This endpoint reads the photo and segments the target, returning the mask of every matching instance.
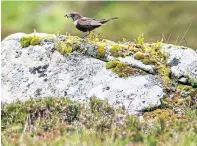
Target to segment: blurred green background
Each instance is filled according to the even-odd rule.
[[[77,35],[82,37],[84,34],[76,29],[73,24],[71,19],[64,18],[64,14],[74,11],[78,12],[85,16],[93,18],[109,18],[115,16],[119,16],[120,18],[111,22],[106,25],[96,29],[95,33],[102,33],[108,39],[116,41],[124,38],[132,40],[140,34],[144,34],[145,40],[149,42],[155,42],[165,36],[166,42],[176,44],[197,48],[197,2],[131,2],[109,1],[105,2],[97,1],[83,1],[69,2],[65,1],[57,2],[50,1],[42,2],[16,2],[2,1],[2,39],[12,33],[19,32],[32,33],[34,28],[38,32],[53,33],[57,33],[59,30],[62,35],[68,32],[72,35]],[[181,42],[179,41],[183,38]]]

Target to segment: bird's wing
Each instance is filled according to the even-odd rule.
[[[84,17],[82,18],[77,22],[81,25],[86,26],[93,26],[104,25],[95,19],[87,18],[88,17]]]

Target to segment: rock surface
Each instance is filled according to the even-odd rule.
[[[192,49],[179,46],[175,46],[167,44],[165,44],[164,43],[163,48],[166,52],[170,54],[168,61],[168,63],[171,67],[172,74],[177,77],[180,78],[181,81],[186,80],[182,78],[189,76],[188,75],[188,73],[191,78],[196,78],[197,80],[197,54],[194,49],[193,51]]]
[[[133,76],[126,78],[120,78],[110,70],[107,70],[105,66],[106,62],[97,59],[89,56],[74,52],[67,56],[61,55],[55,48],[53,41],[45,42],[35,46],[30,46],[26,48],[22,48],[20,42],[21,37],[27,35],[22,33],[18,33],[11,35],[4,39],[1,44],[2,70],[2,102],[9,102],[17,100],[24,100],[33,97],[69,97],[75,100],[87,101],[90,97],[95,96],[102,99],[107,99],[111,104],[118,105],[123,105],[130,113],[142,110],[151,106],[160,106],[160,99],[164,94],[164,92],[158,76],[153,74]],[[188,71],[192,77],[197,78],[197,53],[191,49],[184,49],[166,44],[164,44],[163,47],[165,51],[169,52],[170,57],[168,62],[171,67],[173,74],[178,77],[185,76]],[[36,36],[47,36],[48,34],[37,33]],[[136,67],[142,65],[143,69],[144,64],[137,63]],[[129,62],[130,60],[126,58],[122,61]],[[145,66],[146,67],[151,70],[150,66]]]

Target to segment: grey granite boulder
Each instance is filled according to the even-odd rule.
[[[187,83],[189,79],[190,78],[191,78],[197,81],[197,54],[195,50],[188,48],[180,46],[176,46],[168,44],[164,44],[163,47],[164,51],[170,54],[169,55],[168,63],[171,67],[172,74],[176,77],[178,78],[179,82],[183,83]]]
[[[135,112],[139,110],[142,110],[151,106],[160,106],[160,98],[164,95],[163,90],[157,76],[150,75],[140,76],[132,76],[128,78],[120,78],[110,70],[105,69],[106,62],[78,53],[72,53],[65,57],[55,50],[53,41],[41,44],[43,45],[30,46],[26,48],[22,48],[20,42],[20,38],[26,34],[18,33],[9,36],[1,42],[2,52],[1,51],[2,58],[2,102],[9,102],[17,100],[24,100],[33,97],[69,97],[75,100],[87,101],[90,97],[95,96],[102,99],[107,99],[111,104],[118,105],[123,105],[130,112]],[[38,36],[45,36],[45,34],[35,34]]]
[[[88,50],[90,55],[74,52],[66,56],[61,55],[55,48],[55,45],[52,39],[35,46],[30,46],[26,48],[22,48],[20,42],[20,38],[27,35],[23,33],[17,33],[9,36],[3,40],[1,44],[2,70],[2,102],[8,102],[27,99],[31,97],[35,98],[38,97],[68,97],[77,100],[86,102],[90,97],[95,96],[101,99],[107,99],[112,105],[122,105],[131,113],[151,107],[160,106],[160,99],[164,94],[163,88],[159,78],[159,76],[151,74],[143,75],[136,75],[125,78],[121,78],[110,70],[107,70],[105,66],[106,62],[95,58],[91,56],[91,50]],[[168,64],[171,66],[172,74],[177,77],[183,82],[187,81],[186,75],[189,73],[192,78],[197,78],[197,53],[191,49],[184,49],[179,47],[166,44],[163,44],[163,48],[169,55]],[[145,70],[152,74],[154,71],[151,65],[145,65],[138,60],[135,60],[132,55],[124,58],[119,58],[120,61]],[[42,33],[37,33],[36,36],[44,37],[49,35]],[[113,57],[108,56],[107,60],[113,60]],[[83,47],[88,48],[86,44],[82,44]],[[56,35],[50,35],[54,37]]]

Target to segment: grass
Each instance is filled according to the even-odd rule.
[[[102,100],[92,97],[87,104],[78,103],[67,98],[45,98],[31,99],[22,102],[20,101],[3,105],[1,113],[2,121],[1,120],[2,130],[2,145],[47,145],[51,146],[55,145],[60,146],[60,145],[77,146],[77,145],[84,146],[98,146],[102,145],[107,146],[132,146],[130,145],[143,146],[170,145],[177,146],[192,146],[197,144],[197,110],[195,106],[187,105],[186,104],[180,107],[183,113],[179,114],[172,108],[166,108],[143,112],[141,117],[128,114],[122,107],[116,108],[108,104],[108,100]]]

